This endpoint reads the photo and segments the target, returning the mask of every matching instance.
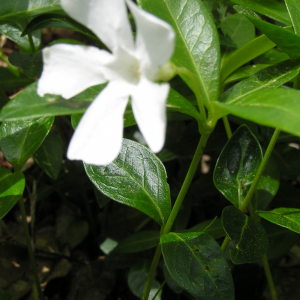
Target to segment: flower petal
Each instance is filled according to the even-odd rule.
[[[131,29],[124,0],[61,0],[61,6],[69,15],[92,30],[103,42],[111,51],[120,46],[128,50],[133,50],[134,48],[133,39]]]
[[[173,28],[169,24],[153,15],[139,8],[130,0],[126,0],[127,3],[134,17],[137,27],[137,55],[141,62],[141,72],[146,75],[150,79],[171,57],[174,50],[175,34]]]
[[[38,83],[38,93],[41,97],[45,94],[53,94],[60,95],[66,99],[70,98],[85,90],[87,88],[107,81],[103,75],[105,71],[101,65],[105,62],[110,61],[114,58],[109,52],[97,49],[96,47],[76,45],[57,44],[43,50],[43,61],[44,63],[42,75]]]
[[[122,145],[123,127],[123,116],[128,100],[128,85],[118,81],[112,81],[107,86],[88,108],[79,123],[72,138],[68,148],[67,157],[72,160],[82,160],[86,163],[96,165],[106,165],[112,162],[117,157]]]
[[[131,94],[132,98],[132,107],[135,119],[144,138],[151,149],[155,153],[160,151],[164,145],[166,129],[166,108],[165,104],[169,91],[169,83],[159,84],[149,81],[146,77],[142,77],[139,83]]]

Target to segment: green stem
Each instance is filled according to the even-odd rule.
[[[224,239],[222,244],[221,247],[222,252],[225,253],[226,250],[230,242],[230,240],[228,236],[226,236],[225,239]]]
[[[159,244],[156,249],[156,250],[150,269],[149,274],[145,288],[142,300],[148,300],[151,289],[152,283],[154,279],[156,271],[157,266],[161,255],[161,245]]]
[[[265,272],[268,283],[269,288],[271,293],[272,300],[278,300],[274,284],[271,273],[268,261],[266,255],[264,255],[262,259],[262,262]]]
[[[177,215],[184,198],[190,185],[194,175],[196,171],[201,158],[208,139],[210,135],[210,133],[206,133],[208,134],[202,134],[197,148],[192,161],[190,167],[186,176],[183,184],[176,200],[168,219],[166,224],[163,230],[163,234],[167,234],[170,231],[175,219]]]
[[[224,116],[223,119],[223,121],[227,135],[227,136],[229,140],[232,136],[232,133],[229,122],[227,116]]]
[[[196,96],[198,106],[201,114],[204,118],[206,121],[206,112],[204,106],[199,88],[195,77],[190,71],[184,68],[180,67],[176,67],[177,73],[179,75],[183,75],[189,78],[193,88],[193,90]]]
[[[160,286],[159,288],[152,299],[152,300],[156,300],[155,299],[158,295],[159,293],[162,289],[170,277],[170,275],[168,275],[168,276]]]
[[[34,256],[32,248],[30,235],[26,218],[26,213],[24,204],[23,199],[23,197],[22,196],[19,200],[19,204],[21,213],[23,226],[24,230],[28,253],[30,260],[34,278],[34,281],[39,294],[41,300],[44,300],[43,294],[41,288],[39,280]]]

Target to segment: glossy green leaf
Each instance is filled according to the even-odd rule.
[[[239,101],[246,96],[261,90],[279,87],[280,86],[294,78],[298,74],[300,67],[300,59],[294,61],[288,61],[277,64],[263,69],[256,73],[252,76],[238,83],[221,95],[219,99],[220,102],[224,102],[228,104],[234,103]]]
[[[228,266],[219,246],[214,239],[207,234],[202,232],[186,233],[172,233],[161,235],[161,243],[164,260],[168,270],[175,282],[197,299],[206,299],[208,294],[210,300],[227,300],[234,299],[234,289],[231,274]]]
[[[299,1],[295,0],[285,0],[286,6],[290,17],[294,28],[295,33],[298,35],[300,35],[300,8]]]
[[[54,121],[54,117],[44,117],[32,119],[22,120],[7,122],[3,122],[0,128],[0,147],[5,157],[14,167],[18,169],[22,167],[29,158],[35,153],[42,143],[48,134]]]
[[[238,208],[242,206],[245,198],[258,170],[259,167],[262,160],[262,151],[259,143],[256,138],[248,128],[246,125],[241,125],[226,144],[219,157],[215,167],[213,177],[215,186],[232,204]]]
[[[5,91],[10,91],[22,88],[23,87],[32,83],[33,81],[25,76],[26,75],[22,74],[18,71],[14,72],[16,73],[11,72],[8,68],[0,67],[0,84],[1,88]]]
[[[0,299],[3,300],[13,300],[13,298],[9,295],[11,294],[9,294],[5,291],[1,289],[0,290]]]
[[[238,49],[255,38],[255,28],[254,26],[246,17],[239,14],[235,14],[233,15],[229,15],[225,20],[221,22],[220,27],[224,35],[228,35],[232,40],[235,44]]]
[[[0,168],[0,219],[2,219],[12,208],[20,198],[22,196],[25,186],[25,178],[22,172],[11,173],[11,171],[5,168]],[[1,291],[0,294],[0,299],[2,299],[1,296]]]
[[[11,0],[7,1],[1,1],[0,8],[0,24],[6,23],[10,21],[15,21],[18,19],[23,19],[39,15],[45,13],[56,12],[62,10],[59,4],[59,0],[21,0],[23,1],[15,0]]]
[[[295,232],[300,233],[300,209],[292,208],[277,208],[271,211],[257,211],[258,215],[267,220],[278,225],[289,229]]]
[[[282,4],[275,0],[229,0],[232,2],[259,13],[277,21],[287,24],[291,25],[292,23],[286,8],[285,5]]]
[[[23,70],[24,74],[29,78],[39,77],[42,71],[43,66],[42,51],[39,51],[34,54],[29,54],[18,52],[12,52],[9,56],[9,60],[11,64],[18,67]]]
[[[63,151],[60,139],[56,134],[50,132],[34,155],[35,160],[38,164],[45,172],[49,176],[54,179],[57,179],[61,168],[63,156]]]
[[[167,177],[165,169],[161,161],[148,148],[130,140],[124,139],[122,148],[117,159],[107,166],[96,166],[84,164],[86,172],[89,178],[98,189],[107,196],[116,201],[135,208],[147,214],[161,225],[165,224],[170,213],[171,205],[169,187],[167,183]]]
[[[280,27],[247,15],[246,15],[249,20],[272,41],[285,52],[293,59],[296,59],[300,57],[300,36],[297,35]]]
[[[273,65],[290,59],[290,58],[286,53],[282,51],[278,48],[273,48],[254,59],[254,63],[261,64],[266,64]]]
[[[209,106],[209,102],[217,99],[219,87],[219,71],[220,59],[219,40],[216,28],[213,20],[210,14],[201,0],[180,0],[176,1],[170,0],[138,0],[140,6],[153,14],[166,21],[173,27],[176,33],[176,43],[175,52],[172,59],[177,66],[185,68],[195,74],[204,104]]]
[[[121,253],[132,253],[139,252],[145,250],[150,249],[157,246],[159,242],[160,236],[160,232],[158,231],[141,231],[130,236],[119,242],[117,247],[113,250],[116,252]]]
[[[139,298],[142,299],[148,276],[150,268],[151,263],[147,260],[142,263],[135,264],[129,271],[128,278],[128,285],[132,293]],[[158,290],[160,286],[160,285],[155,279],[152,284],[149,296],[149,300],[152,300],[154,296]],[[160,291],[158,296],[154,299],[157,300],[161,299],[161,291]]]
[[[73,30],[81,33],[95,40],[99,40],[98,39],[91,31],[81,24],[77,22],[68,16],[66,15],[57,14],[53,13],[54,14],[44,14],[33,19],[26,27],[22,33],[22,37],[36,30],[38,30],[44,28],[64,28]]]
[[[230,104],[215,102],[215,109],[219,109],[225,113],[230,113],[237,116],[256,123],[274,128],[278,128],[283,131],[299,136],[300,136],[300,93],[298,90],[288,89],[269,89],[255,92],[245,96],[238,101]]]
[[[23,20],[19,20],[19,21],[6,24],[2,25],[0,25],[0,33],[4,35],[9,39],[16,43],[23,51],[31,53],[32,51],[28,37],[28,36],[21,37],[22,31],[23,31],[25,27],[25,23]],[[32,38],[36,51],[40,47],[41,41],[41,34],[40,30],[31,33]],[[0,6],[1,8],[1,3]]]
[[[256,65],[251,65],[239,68],[228,77],[226,79],[223,84],[223,86],[225,86],[230,83],[242,80],[247,78],[253,75],[261,70],[266,68],[270,66],[270,64],[254,64]]]
[[[231,259],[233,263],[237,264],[250,263],[260,260],[264,255],[267,251],[268,247],[268,241],[266,233],[261,225],[254,219],[249,217],[243,213],[237,208],[233,206],[229,206],[224,208],[222,214],[222,221],[223,227],[227,235],[237,248],[229,250]]]

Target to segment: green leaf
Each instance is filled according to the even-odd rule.
[[[63,156],[63,151],[62,146],[60,140],[56,134],[50,132],[34,155],[35,160],[41,168],[45,171],[47,175],[54,179],[57,179],[61,168]]]
[[[289,229],[295,232],[300,233],[300,209],[292,208],[277,208],[271,211],[259,211],[261,210],[255,211],[259,214],[258,215],[267,220],[278,225]]]
[[[298,90],[288,89],[283,89],[271,89],[258,91],[245,96],[238,101],[230,104],[217,102],[214,103],[215,109],[219,109],[225,113],[230,113],[237,116],[256,123],[274,128],[278,128],[283,131],[290,133],[294,135],[300,136],[300,93]]]
[[[296,59],[300,57],[300,36],[297,35],[285,29],[280,27],[247,15],[245,15],[251,22],[271,40],[279,47],[285,52],[293,59]]]
[[[288,61],[277,64],[263,69],[256,73],[252,76],[238,83],[224,93],[220,96],[219,101],[229,104],[240,101],[242,99],[246,96],[261,90],[267,89],[274,88],[278,87],[291,80],[298,74],[300,66],[300,59],[294,61]]]
[[[115,252],[122,253],[132,253],[139,252],[145,250],[150,249],[157,246],[159,242],[160,236],[160,232],[158,231],[141,231],[130,236],[119,242],[118,246],[114,249]]]
[[[107,204],[109,203],[111,199],[106,196],[102,193],[94,186],[93,187],[94,192],[96,199],[97,203],[100,208],[102,208]]]
[[[223,84],[223,86],[225,86],[233,82],[242,80],[247,78],[253,75],[261,70],[266,68],[270,66],[270,64],[254,64],[256,65],[251,65],[239,68],[228,77],[226,79]]]
[[[291,18],[295,33],[298,35],[300,35],[300,6],[298,1],[294,0],[285,0],[285,1],[290,18]]]
[[[280,22],[291,25],[291,20],[287,11],[286,7],[282,4],[275,0],[232,0],[230,1],[234,3],[242,6],[246,8],[254,11]]]
[[[89,178],[93,183],[102,193],[116,201],[135,208],[143,212],[155,220],[161,225],[165,224],[170,213],[171,205],[169,187],[167,183],[167,177],[165,169],[162,163],[148,148],[130,140],[124,139],[122,148],[116,160],[107,166],[96,166],[84,164],[86,172]]]
[[[128,285],[132,293],[139,298],[142,299],[148,276],[150,268],[151,263],[147,260],[142,263],[139,263],[133,266],[130,270],[128,276]],[[152,284],[149,296],[149,300],[152,300],[154,296],[158,290],[160,286],[160,285],[155,279]],[[161,299],[161,292],[159,292],[159,295],[154,299],[157,300]]]
[[[11,173],[11,171],[5,168],[0,168],[0,219],[2,219],[12,208],[20,198],[22,196],[25,186],[25,178],[22,172]],[[1,291],[0,292],[0,299],[2,300]]]
[[[228,266],[219,246],[212,237],[207,234],[202,232],[186,233],[172,233],[161,235],[161,243],[164,260],[170,274],[175,282],[197,299],[207,299],[208,294],[210,300],[227,300],[234,299],[234,289],[231,274]]]
[[[286,53],[282,51],[278,48],[273,48],[264,53],[258,57],[254,59],[254,63],[261,64],[266,64],[273,65],[290,59],[290,58]]]
[[[9,295],[11,294],[9,294],[3,290],[1,288],[0,290],[0,299],[3,300],[13,300],[13,298]]]
[[[224,208],[222,214],[222,221],[223,227],[227,235],[230,239],[237,247],[234,249],[230,249],[230,256],[233,263],[237,264],[250,263],[258,261],[262,258],[267,251],[268,247],[268,241],[266,233],[261,225],[254,219],[247,216],[243,213],[237,208],[233,206],[229,206]]]
[[[19,52],[12,52],[9,56],[9,60],[11,64],[18,67],[23,70],[24,74],[29,78],[39,77],[42,71],[43,67],[42,51],[37,51],[36,53],[32,54],[23,53]]]
[[[226,144],[219,157],[215,167],[213,177],[215,186],[232,204],[238,208],[242,206],[245,198],[258,170],[259,167],[262,160],[262,151],[259,143],[248,127],[245,125],[241,125]]]
[[[176,42],[175,51],[172,60],[177,66],[185,68],[195,74],[204,104],[209,107],[209,102],[217,99],[219,87],[219,70],[220,60],[219,39],[215,25],[210,14],[201,0],[180,0],[176,1],[170,0],[138,0],[140,6],[151,13],[168,22],[174,29],[176,33]]]
[[[22,74],[18,71],[16,71],[16,74],[12,73],[8,68],[0,67],[0,84],[1,88],[5,91],[10,91],[22,88],[23,87],[32,83],[32,80],[28,78],[23,74]]]
[[[9,1],[2,1],[0,4],[0,24],[6,23],[11,21],[15,21],[19,19],[23,19],[39,15],[45,13],[56,12],[62,10],[59,3],[59,0],[45,0],[41,1],[33,0],[21,0],[23,1],[15,0],[11,0]]]
[[[3,122],[0,128],[0,147],[5,157],[15,168],[20,169],[25,163],[38,149],[49,132],[54,121],[53,117],[44,117],[40,118],[30,119],[10,122]]]
[[[22,33],[22,37],[36,30],[38,30],[44,28],[64,28],[73,30],[81,33],[89,37],[90,38],[98,41],[99,40],[95,35],[95,34],[81,24],[77,22],[68,16],[66,15],[57,14],[53,13],[54,14],[44,14],[33,19],[26,27]]]
[[[254,26],[246,17],[239,14],[235,14],[233,15],[229,15],[225,20],[221,22],[220,27],[224,35],[228,35],[239,49],[241,47],[255,38],[255,28]]]
[[[28,36],[21,37],[22,31],[23,31],[25,27],[25,22],[22,20],[20,20],[16,22],[7,23],[9,24],[0,25],[0,33],[6,36],[6,37],[14,42],[19,45],[19,46],[23,51],[31,53],[32,51],[28,37]],[[32,39],[36,50],[38,50],[40,46],[41,42],[41,33],[39,29],[38,31],[36,31],[32,32]],[[1,8],[1,3],[0,6]]]

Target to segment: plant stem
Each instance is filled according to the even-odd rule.
[[[180,67],[176,67],[177,73],[179,75],[183,75],[189,78],[193,88],[193,90],[196,96],[198,106],[201,114],[204,118],[205,121],[206,119],[206,112],[204,106],[199,88],[195,77],[190,71],[184,68]]]
[[[230,240],[228,236],[226,236],[225,239],[224,239],[222,244],[221,247],[222,252],[225,253],[226,250],[230,242]]]
[[[180,208],[180,207],[189,187],[201,158],[208,139],[210,135],[210,133],[206,134],[202,134],[191,164],[180,191],[173,207],[162,233],[165,234],[169,233]]]
[[[39,294],[41,300],[44,300],[43,294],[41,288],[39,280],[34,256],[32,248],[30,235],[26,218],[26,213],[24,204],[23,199],[23,197],[22,196],[19,200],[19,204],[21,213],[23,226],[24,230],[28,253],[30,260],[34,278],[34,281]]]
[[[30,33],[27,35],[28,38],[31,50],[31,51],[34,55],[35,52],[35,48],[32,36]]]
[[[148,300],[152,284],[153,281],[155,276],[156,270],[161,254],[161,245],[159,244],[156,249],[156,250],[150,269],[149,274],[145,288],[142,300]]]
[[[232,133],[229,122],[227,116],[224,116],[223,119],[223,121],[227,135],[227,136],[229,140],[232,136]]]
[[[267,277],[268,284],[271,294],[272,300],[278,300],[274,284],[271,273],[269,266],[269,264],[266,255],[264,255],[262,259],[262,263],[265,271],[266,279]]]
[[[160,286],[159,288],[152,299],[152,300],[156,300],[155,299],[158,295],[159,293],[162,289],[170,277],[170,275],[168,275],[168,276]]]

